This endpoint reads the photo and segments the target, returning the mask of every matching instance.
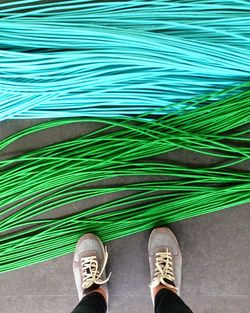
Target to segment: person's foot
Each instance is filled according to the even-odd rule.
[[[73,269],[78,295],[80,300],[85,296],[91,292],[96,291],[101,293],[104,297],[107,303],[108,301],[108,291],[107,282],[110,277],[106,278],[105,269],[106,264],[108,259],[108,254],[106,248],[98,237],[93,234],[86,234],[81,237],[78,242],[76,248],[74,256],[73,265]]]
[[[163,288],[167,288],[179,294],[180,292],[181,276],[181,272],[182,260],[179,245],[176,238],[170,229],[166,227],[160,227],[153,230],[150,236],[148,245],[149,257],[151,280],[150,286],[151,290],[151,294],[153,302],[156,294],[159,290]]]

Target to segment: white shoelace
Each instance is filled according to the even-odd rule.
[[[175,280],[173,269],[172,255],[168,248],[167,248],[165,252],[160,252],[156,253],[156,260],[155,267],[156,265],[154,277],[150,285],[151,289],[161,284],[167,287],[172,289],[177,290],[177,288],[166,282],[165,279],[171,282],[174,282]]]
[[[103,280],[102,281],[101,276],[105,269],[107,262],[108,258],[108,254],[106,246],[105,249],[104,260],[102,269],[99,272],[98,266],[98,262],[96,258],[96,256],[84,257],[81,260],[81,265],[83,281],[82,285],[83,289],[85,289],[90,288],[93,284],[102,285],[108,282],[109,278],[110,280],[111,272],[109,275],[107,279]]]

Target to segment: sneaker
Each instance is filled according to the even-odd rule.
[[[86,234],[81,237],[78,242],[76,248],[74,255],[73,265],[73,269],[77,290],[79,298],[79,302],[85,296],[89,293],[93,291],[101,286],[104,290],[106,294],[108,301],[108,290],[107,283],[109,279],[111,274],[106,279],[105,269],[107,262],[108,258],[108,254],[107,249],[103,244],[99,238],[93,234]]]
[[[178,295],[180,294],[181,274],[182,259],[180,250],[179,245],[175,236],[169,228],[165,227],[160,227],[153,230],[150,236],[148,245],[149,257],[151,280],[150,286],[151,290],[151,295],[154,302],[153,296],[152,289],[160,285],[162,285],[177,293]]]

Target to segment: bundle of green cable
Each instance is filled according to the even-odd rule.
[[[15,157],[2,159],[0,163],[1,184],[0,189],[1,222],[0,229],[2,235],[0,239],[0,272],[5,272],[54,258],[72,252],[79,237],[85,232],[96,232],[105,242],[157,226],[250,202],[250,174],[248,168],[241,170],[241,164],[249,164],[250,154],[249,124],[250,120],[250,82],[238,87],[196,98],[178,104],[180,108],[184,104],[191,109],[180,114],[153,118],[155,112],[125,119],[105,119],[83,118],[47,121],[23,130],[2,140],[0,144],[0,151],[3,152],[18,140],[46,130],[52,132],[55,128],[76,123],[84,123],[98,122],[99,127],[88,133],[64,142],[58,142]],[[180,149],[214,157],[220,161],[206,166],[189,165],[163,160],[159,156]],[[102,195],[102,203],[73,213],[60,216],[59,208],[81,200],[89,201],[97,198]],[[125,183],[113,186],[112,179],[124,178]],[[56,217],[44,218],[42,214],[54,211]],[[128,179],[143,177],[143,181],[127,183]],[[106,197],[115,196],[112,200],[105,201]],[[161,178],[157,181],[153,180],[156,176]]]

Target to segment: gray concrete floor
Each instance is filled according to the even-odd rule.
[[[250,255],[249,251],[250,233],[249,221],[250,215],[249,204],[208,215],[187,220],[169,225],[178,238],[182,250],[183,262],[182,297],[195,313],[245,313],[250,306]],[[72,271],[72,254],[19,270],[0,275],[0,313],[16,312],[21,313],[70,313],[77,303],[77,298]],[[147,254],[147,243],[149,232],[145,232],[108,243],[110,255],[109,268],[112,272],[110,283],[110,313],[146,312],[153,312],[148,286],[149,282],[149,274]],[[67,133],[64,129],[57,130],[50,136],[46,133],[41,134],[34,140],[27,139],[11,147],[7,152],[12,155],[39,146],[66,138],[72,138],[83,131],[83,126],[75,125],[67,129]],[[34,123],[34,121],[14,121],[0,123],[0,139],[16,131]],[[180,157],[189,159],[184,152]]]

